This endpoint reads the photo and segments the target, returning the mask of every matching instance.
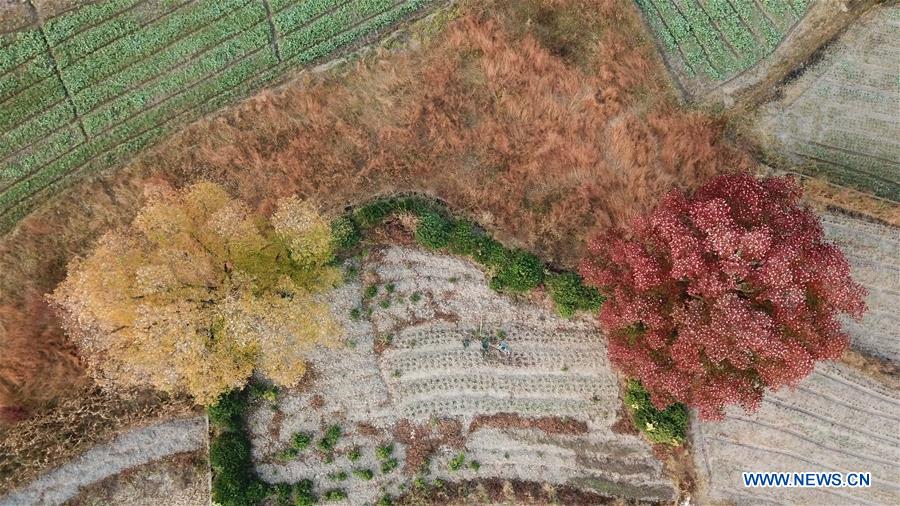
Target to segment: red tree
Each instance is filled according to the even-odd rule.
[[[601,309],[599,322],[608,336],[610,360],[626,374],[640,379],[660,409],[676,401],[698,408],[702,419],[721,419],[725,405],[740,404],[750,412],[758,407],[765,389],[793,385],[812,371],[817,360],[838,359],[849,343],[836,316],[843,312],[858,318],[865,312],[865,290],[851,279],[848,262],[836,246],[825,242],[818,218],[800,203],[801,189],[789,178],[758,179],[745,174],[718,176],[705,184],[689,197],[677,189],[664,197],[652,214],[635,220],[630,231],[615,230],[594,238],[580,270],[585,279],[610,296]]]

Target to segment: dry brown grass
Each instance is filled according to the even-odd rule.
[[[144,391],[131,391],[112,394],[91,386],[78,388],[73,386],[64,398],[59,399],[55,409],[44,411],[10,428],[0,429],[0,495],[14,486],[28,482],[44,471],[67,461],[91,447],[112,437],[116,431],[138,424],[185,414],[191,411],[192,403],[186,398],[173,398],[160,394]]]
[[[47,293],[64,277],[67,260],[84,252],[102,232],[130,221],[143,199],[145,183],[155,179],[178,185],[205,177],[224,184],[238,197],[268,213],[277,197],[294,193],[314,197],[330,210],[394,191],[419,191],[440,197],[484,224],[503,240],[537,251],[547,260],[571,267],[584,249],[584,240],[594,228],[620,223],[652,206],[661,194],[673,187],[692,187],[713,174],[750,167],[751,157],[722,140],[722,124],[716,119],[680,109],[674,101],[665,74],[631,1],[625,0],[500,0],[462,3],[458,20],[417,49],[367,58],[345,72],[326,76],[308,76],[278,91],[266,91],[215,118],[197,122],[140,161],[114,173],[83,180],[24,220],[19,229],[0,239],[0,302],[13,308],[1,318],[0,347],[28,341],[9,332],[7,322],[29,312],[21,293]],[[56,332],[35,332],[31,339],[36,350],[53,348],[60,356],[36,351],[23,356],[36,364],[57,360],[67,368],[58,378],[77,377],[78,367]],[[14,371],[19,392],[40,392],[45,400],[67,393],[67,379],[44,383],[5,353],[0,358],[0,371]],[[19,405],[39,400],[20,398]]]

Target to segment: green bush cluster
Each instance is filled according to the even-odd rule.
[[[247,405],[247,393],[242,391],[234,391],[222,396],[218,403],[208,408],[208,415],[214,434],[210,442],[209,453],[209,463],[213,472],[212,489],[212,501],[223,506],[245,506],[258,504],[268,497],[271,491],[269,486],[256,476],[251,456],[250,442],[243,425],[243,415]]]
[[[688,410],[684,404],[676,403],[669,406],[664,410],[660,410],[652,404],[649,392],[636,380],[629,380],[627,385],[625,401],[630,408],[634,425],[639,430],[652,442],[677,446],[683,444],[686,438],[688,419]]]
[[[354,227],[346,223],[355,223],[355,230],[363,231],[378,225],[394,214],[405,212],[414,214],[419,220],[414,236],[417,242],[423,246],[432,249],[446,249],[455,254],[467,256],[484,265],[491,273],[491,287],[498,291],[521,293],[526,292],[540,285],[544,280],[544,266],[538,257],[531,253],[520,249],[508,249],[492,238],[472,222],[464,219],[456,219],[437,203],[421,197],[397,197],[377,200],[356,209],[351,213],[335,221],[335,230]],[[587,307],[596,308],[595,304],[587,301],[593,293],[579,293],[574,301],[575,308]],[[574,302],[570,301],[566,307],[570,310]]]
[[[545,277],[545,285],[560,315],[570,318],[577,311],[597,311],[603,302],[604,298],[596,288],[584,285],[581,276],[575,273],[566,272],[558,274],[551,274]]]
[[[324,437],[317,443],[320,450],[327,453],[333,451],[342,433],[341,427],[338,425],[332,425],[327,430]]]

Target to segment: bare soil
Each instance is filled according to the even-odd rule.
[[[693,424],[694,457],[701,480],[699,503],[774,504],[900,504],[900,482],[897,464],[900,446],[897,428],[900,424],[900,391],[889,388],[842,364],[820,364],[814,373],[793,389],[784,389],[765,398],[758,412],[751,415],[732,409],[721,423]],[[810,471],[871,472],[872,482],[870,488],[792,488],[749,489],[742,486],[741,471]]]
[[[343,348],[317,350],[310,359],[320,375],[304,390],[280,392],[276,407],[263,402],[248,416],[257,470],[267,482],[291,482],[312,478],[319,490],[340,486],[346,491],[352,504],[376,501],[383,490],[397,497],[404,485],[408,491],[419,476],[446,483],[477,480],[491,480],[543,484],[550,490],[574,488],[604,496],[654,502],[673,500],[677,494],[651,448],[639,435],[613,432],[619,406],[618,383],[606,359],[602,338],[589,318],[562,319],[543,306],[497,294],[490,289],[484,272],[465,260],[400,246],[373,249],[359,264],[360,280],[341,287],[328,298],[345,331]],[[312,448],[291,459],[280,461],[273,456],[288,446],[292,434],[300,431],[320,435],[324,427],[338,423],[344,431],[331,458]],[[491,347],[483,352],[480,335],[494,334],[503,331],[511,349],[508,356]],[[374,447],[392,442],[398,469],[384,473]],[[391,344],[375,354],[375,336],[392,335]],[[364,301],[362,291],[370,283],[377,283],[378,295]],[[372,480],[361,480],[351,473],[361,468],[375,471]],[[371,317],[349,318],[352,308],[372,309]],[[311,410],[308,403],[317,394],[325,400],[322,409]],[[359,448],[360,458],[352,463],[347,457],[351,448]],[[465,462],[457,469],[450,463],[462,454]],[[349,477],[343,481],[331,480],[343,470]],[[271,424],[280,419],[281,431],[272,432]]]

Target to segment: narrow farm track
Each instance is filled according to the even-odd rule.
[[[756,413],[749,415],[733,409],[724,422],[693,425],[696,464],[704,482],[705,500],[712,502],[733,501],[740,504],[759,501],[759,492],[778,503],[832,504],[836,501],[858,504],[900,504],[900,469],[896,464],[900,456],[900,439],[896,435],[900,420],[900,394],[873,381],[852,368],[839,364],[820,364],[815,372],[795,389],[785,389],[769,396]],[[871,487],[856,489],[747,489],[742,486],[741,473],[748,471],[806,471],[871,472]]]
[[[345,332],[343,348],[317,350],[312,359],[314,378],[302,391],[281,393],[276,406],[260,405],[250,416],[254,455],[260,475],[269,482],[289,482],[352,471],[344,457],[325,462],[315,451],[286,462],[276,458],[297,431],[316,433],[324,426],[339,423],[344,432],[337,449],[339,456],[355,445],[363,449],[353,468],[380,468],[371,447],[393,439],[401,470],[409,453],[417,450],[393,438],[398,426],[434,427],[438,420],[459,431],[430,455],[428,476],[447,482],[496,478],[579,488],[635,500],[670,501],[676,493],[647,443],[639,436],[612,432],[620,405],[617,380],[606,358],[603,341],[590,318],[561,319],[548,308],[503,296],[490,289],[485,274],[467,260],[401,247],[390,247],[372,252],[360,267],[362,280],[342,287],[329,298]],[[340,482],[354,505],[378,500],[381,488],[395,495],[405,480],[399,471],[377,473],[371,481],[349,480]],[[565,417],[582,429],[573,433],[552,433],[505,424],[469,426],[479,415],[499,415],[526,420],[560,421]],[[479,333],[503,331],[511,349],[507,356],[494,347],[483,353]],[[448,470],[449,461],[462,451],[481,467]],[[378,286],[376,296],[363,298],[363,286]],[[370,428],[365,431],[356,429],[361,422]]]
[[[844,327],[851,337],[851,346],[862,351],[900,364],[900,315],[896,312],[900,305],[900,230],[846,215],[827,211],[821,216],[827,239],[834,242],[843,250],[851,265],[853,277],[869,290],[868,302],[869,312],[858,322],[848,318],[843,321]]]
[[[900,5],[893,4],[875,8],[861,17],[832,45],[827,48],[818,62],[803,71],[799,77],[784,87],[780,98],[762,108],[755,130],[763,141],[794,164],[800,164],[806,173],[831,180],[835,183],[856,188],[896,202],[900,201],[900,120],[896,114],[900,83],[897,79],[897,62],[900,57],[900,41],[896,35],[900,22]]]
[[[197,450],[205,447],[207,439],[206,421],[203,417],[186,419],[177,419],[124,432],[111,441],[92,448],[70,462],[50,471],[42,477],[0,499],[0,506],[60,505],[76,496],[80,488],[135,467],[175,454]]]

